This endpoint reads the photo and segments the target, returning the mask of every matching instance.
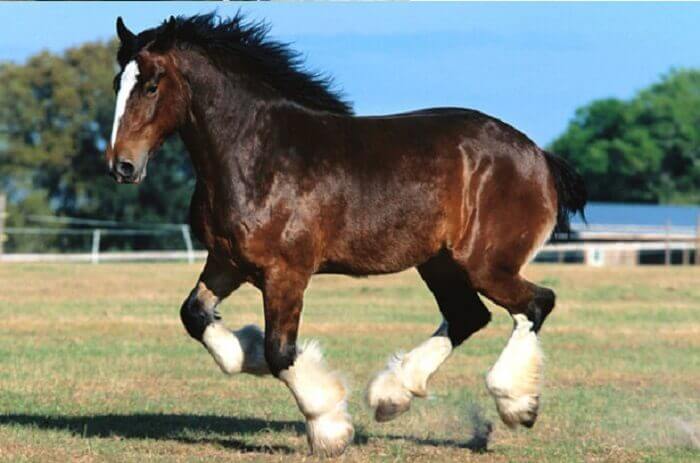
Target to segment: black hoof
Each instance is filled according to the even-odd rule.
[[[399,404],[387,401],[381,401],[377,407],[375,413],[375,420],[378,422],[385,422],[390,421],[409,410],[410,408],[410,400],[403,404]]]
[[[532,418],[522,422],[521,425],[529,429],[533,427],[536,421],[536,418]]]

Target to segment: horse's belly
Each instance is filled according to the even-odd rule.
[[[336,273],[344,273],[360,275],[371,274],[394,273],[421,264],[437,253],[443,247],[445,240],[444,232],[445,228],[439,220],[423,219],[404,217],[404,220],[385,223],[380,227],[368,227],[361,225],[354,225],[335,241],[333,247],[326,260],[325,271]]]

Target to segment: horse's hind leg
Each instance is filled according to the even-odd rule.
[[[432,337],[405,355],[395,355],[390,361],[386,369],[378,374],[369,385],[367,397],[369,403],[375,410],[375,420],[380,421],[388,421],[408,410],[412,397],[423,397],[427,395],[427,382],[448,357],[454,348],[458,346],[472,334],[485,326],[491,320],[491,315],[467,280],[466,274],[444,253],[417,267],[419,272],[436,299],[444,320]]]
[[[243,372],[255,374],[267,374],[268,368],[264,356],[263,332],[256,325],[248,325],[236,331],[229,330],[223,323],[217,309],[219,303],[241,285],[242,280],[234,269],[218,262],[214,257],[210,255],[195,287],[182,305],[180,313],[182,321],[189,335],[203,344],[223,371],[228,374]]]
[[[512,258],[507,258],[507,253],[493,252],[471,266],[470,279],[479,292],[509,311],[514,321],[514,327],[510,338],[499,358],[487,375],[487,388],[494,398],[501,418],[509,427],[514,427],[518,424],[528,427],[533,426],[538,414],[543,365],[543,358],[537,334],[547,316],[555,305],[555,295],[552,290],[538,286],[524,279],[519,273],[524,260],[514,265]]]
[[[487,387],[494,398],[500,415],[505,424],[511,427],[521,424],[527,427],[533,426],[538,414],[543,364],[543,358],[537,335],[544,319],[554,306],[555,296],[551,290],[537,286],[519,276],[500,272],[496,272],[480,282],[484,294],[498,304],[508,308],[514,320],[514,328],[510,338],[499,358],[487,375]]]

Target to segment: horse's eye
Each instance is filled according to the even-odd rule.
[[[151,83],[146,86],[146,91],[147,93],[152,94],[156,93],[157,89],[158,89],[157,84],[153,83]]]

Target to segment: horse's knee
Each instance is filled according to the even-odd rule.
[[[288,369],[292,366],[297,355],[296,344],[282,343],[279,338],[274,337],[268,340],[266,335],[265,348],[265,357],[270,373],[278,378],[281,372]]]
[[[544,321],[554,308],[556,300],[556,295],[551,289],[542,287],[536,287],[534,296],[528,306],[527,315],[528,319],[533,323],[533,329],[536,333],[539,332]]]
[[[473,334],[485,327],[491,320],[491,313],[484,306],[479,310],[473,310],[460,315],[460,317],[449,321],[448,330],[448,335],[454,347],[458,347],[460,345]]]
[[[214,306],[208,303],[199,296],[198,288],[195,288],[187,299],[182,304],[180,312],[181,319],[186,330],[191,337],[202,342],[204,332],[208,326],[221,318],[216,311]]]
[[[486,326],[491,321],[492,317],[490,311],[483,306],[483,310],[476,311],[470,314],[468,326],[469,333],[468,336],[480,330]]]

